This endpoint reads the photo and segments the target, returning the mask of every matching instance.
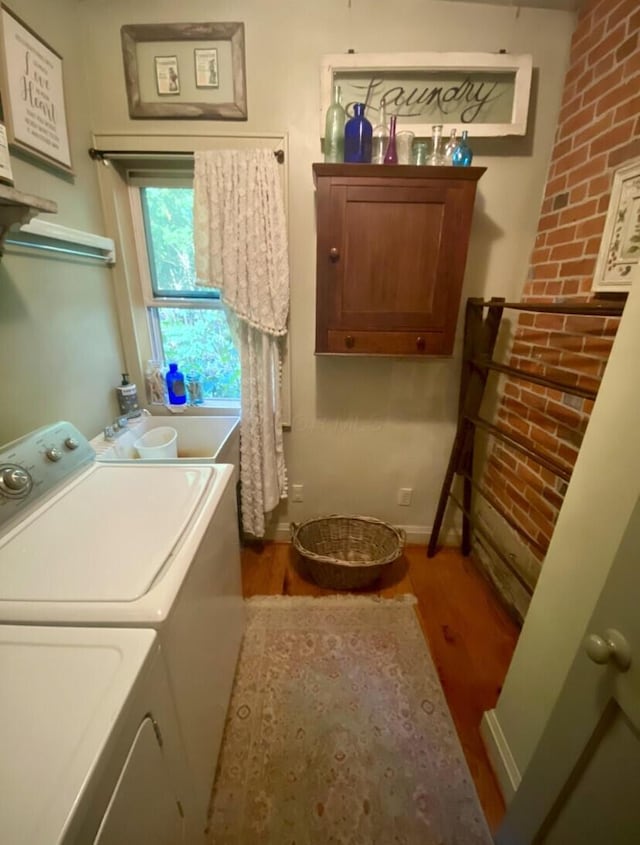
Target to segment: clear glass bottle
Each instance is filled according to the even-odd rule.
[[[447,164],[452,164],[452,156],[455,149],[458,143],[456,128],[452,128],[450,132],[450,136],[444,149],[444,153],[447,160]]]
[[[190,373],[186,375],[186,386],[188,401],[191,406],[198,406],[204,403],[202,382],[200,376],[195,373]]]
[[[396,125],[397,117],[395,114],[390,117],[389,138],[386,152],[384,158],[384,164],[389,165],[394,165],[398,163],[396,140]]]
[[[325,124],[324,149],[324,161],[328,163],[338,163],[344,161],[344,135],[346,115],[341,102],[341,89],[339,85],[335,85],[333,92],[333,100],[326,113]]]
[[[352,163],[370,163],[372,148],[372,125],[366,117],[364,103],[354,103],[354,115],[346,122],[344,130],[344,161]]]
[[[379,107],[378,123],[374,126],[372,136],[372,156],[371,160],[373,164],[383,164],[386,151],[389,139],[389,131],[386,116],[386,109],[383,99]]]
[[[460,141],[456,147],[452,155],[452,164],[455,166],[470,166],[473,158],[473,153],[468,144],[468,131],[463,129]]]
[[[442,125],[432,125],[432,142],[431,151],[427,161],[427,165],[434,166],[441,166],[447,163],[442,146]]]
[[[162,365],[160,361],[152,360],[148,360],[145,372],[145,383],[147,400],[148,404],[166,404],[168,400],[167,388]]]

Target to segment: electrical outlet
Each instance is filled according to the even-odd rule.
[[[403,506],[408,506],[411,504],[412,492],[413,492],[412,488],[399,488],[397,496],[397,501],[398,505]]]
[[[303,502],[304,498],[304,489],[302,484],[291,484],[291,502]]]

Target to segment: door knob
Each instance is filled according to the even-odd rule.
[[[332,247],[329,251],[329,255],[331,262],[335,262],[339,259],[340,255],[339,249],[335,247]]]
[[[616,629],[607,629],[602,637],[593,633],[586,636],[584,643],[585,650],[590,659],[598,664],[615,663],[620,670],[625,671],[631,666],[631,648],[626,638]]]

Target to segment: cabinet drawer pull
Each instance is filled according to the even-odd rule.
[[[424,351],[426,345],[424,337],[418,337],[416,341],[416,346],[419,351]]]
[[[355,344],[355,340],[353,336],[349,335],[345,337],[345,344],[347,348],[353,348]]]
[[[332,247],[329,252],[330,259],[332,262],[336,262],[339,259],[340,255],[338,248],[334,247]]]

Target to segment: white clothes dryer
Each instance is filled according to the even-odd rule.
[[[0,625],[0,673],[3,682],[0,697],[0,841],[6,845],[76,845],[80,843],[107,845],[134,843],[149,845],[176,845],[189,842],[184,808],[189,805],[189,783],[177,720],[155,632],[151,630],[59,628]]]
[[[132,466],[98,463],[88,442],[70,423],[60,422],[19,439],[0,451],[0,622],[12,624],[139,627],[157,630],[193,783],[194,815],[203,834],[216,765],[244,624],[233,468],[228,465],[153,464]]]

